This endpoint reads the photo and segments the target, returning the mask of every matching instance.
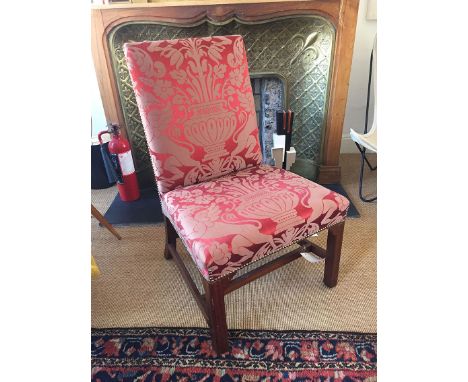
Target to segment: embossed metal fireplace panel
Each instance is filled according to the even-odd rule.
[[[151,166],[145,137],[123,51],[123,45],[130,41],[159,40],[203,36],[239,34],[243,36],[246,47],[251,76],[271,76],[279,78],[283,81],[285,89],[284,102],[286,108],[292,109],[295,113],[294,130],[292,143],[297,152],[297,163],[291,170],[311,179],[315,179],[320,160],[323,129],[326,121],[328,86],[335,32],[333,26],[326,20],[318,16],[290,16],[264,22],[244,23],[235,19],[223,24],[216,24],[207,20],[192,26],[146,22],[131,22],[117,26],[108,36],[113,66],[129,139],[131,143],[140,183],[147,183],[149,179],[141,179],[150,175]]]

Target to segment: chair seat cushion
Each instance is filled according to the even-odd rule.
[[[328,189],[288,171],[265,165],[259,165],[242,170],[217,179],[172,190],[162,195],[162,205],[164,213],[172,223],[204,277],[209,281],[213,281],[294,243],[344,220],[346,216],[349,202],[346,198]]]

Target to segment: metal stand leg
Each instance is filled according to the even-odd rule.
[[[361,165],[359,183],[359,195],[361,200],[365,202],[372,202],[377,200],[377,196],[369,199],[366,199],[362,194],[363,179],[364,169],[364,162],[366,162],[370,170],[373,171],[377,169],[377,166],[373,167],[368,160],[366,156],[366,148],[361,146],[357,143],[355,143],[358,149],[361,154]],[[370,94],[371,85],[372,79],[373,57],[373,50],[370,57],[369,74],[367,93],[366,112],[365,119],[365,123],[364,134],[368,133],[368,122]]]
[[[361,200],[365,202],[372,202],[378,199],[375,197],[368,199],[365,198],[362,193],[363,183],[364,168],[364,164],[367,163],[368,166],[371,171],[377,170],[377,166],[373,167],[372,166],[368,160],[366,156],[366,150],[365,148],[361,148],[358,144],[356,144],[361,154],[361,164],[359,182],[359,195]]]

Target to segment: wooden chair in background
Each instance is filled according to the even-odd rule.
[[[121,240],[121,237],[111,224],[104,217],[91,203],[91,214],[118,239]],[[93,256],[91,256],[91,273],[92,277],[96,277],[100,275],[100,271],[98,266]]]
[[[118,239],[119,239],[120,241],[121,237],[111,224],[107,221],[101,213],[91,204],[91,214]]]

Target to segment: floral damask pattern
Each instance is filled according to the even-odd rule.
[[[218,36],[214,37],[131,43],[125,44],[124,48],[147,140],[164,213],[170,220],[205,278],[212,281],[343,220],[350,203],[342,196],[290,172],[260,164],[261,156],[254,104],[244,45],[241,36]]]
[[[245,50],[241,36],[218,36],[214,37],[133,43],[126,43],[124,48],[146,136],[159,190],[162,194],[175,188],[211,179],[251,166],[258,165],[261,161],[258,132]]]
[[[162,197],[163,209],[172,222],[204,277],[211,281],[221,277],[265,256],[328,227],[344,220],[350,202],[346,198],[315,183],[290,172],[270,166],[261,165],[242,170],[232,174],[210,181],[177,189],[166,193]]]

